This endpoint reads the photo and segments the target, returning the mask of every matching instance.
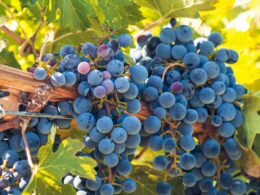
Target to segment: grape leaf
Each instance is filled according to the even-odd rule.
[[[97,5],[96,7],[98,11],[98,17],[100,22],[109,26],[109,28],[116,29],[127,29],[128,25],[131,24],[133,25],[141,19],[143,19],[143,18],[139,9],[138,5],[136,4],[131,0],[123,0],[125,1],[119,0],[99,0],[97,1]]]
[[[7,50],[7,48],[4,48],[0,53],[0,64],[2,64],[6,65],[20,69],[21,69],[21,67],[19,63],[17,61],[14,56],[14,53],[10,51]]]
[[[23,193],[23,194],[28,195],[33,193],[45,195],[46,194],[50,195],[63,194],[75,194],[75,191],[71,185],[63,185],[61,182],[62,177],[67,173],[71,173],[85,177],[91,179],[95,179],[96,171],[93,169],[96,165],[96,161],[88,157],[75,156],[75,154],[84,147],[81,141],[76,139],[72,139],[68,138],[68,139],[63,140],[56,152],[53,152],[53,141],[49,141],[46,145],[40,148],[38,156],[40,160],[39,164],[33,169],[33,173],[32,178],[30,182]],[[52,138],[48,140],[53,140]]]
[[[164,181],[165,176],[165,172],[157,171],[153,169],[149,166],[143,165],[133,165],[133,169],[131,174],[129,177],[134,179],[135,180],[137,184],[137,188],[135,192],[131,194],[145,195],[150,194],[156,194],[156,186],[158,182],[163,181]],[[167,177],[167,182],[171,184],[173,187],[173,194],[179,195],[183,195],[184,193],[184,187],[182,183],[180,178],[173,178]]]
[[[257,134],[260,134],[260,97],[255,95],[245,95],[243,101],[244,99],[244,104],[242,108],[242,111],[244,115],[244,122],[242,126],[238,131],[237,138],[242,145],[247,148],[250,149],[252,148],[255,138]]]
[[[167,0],[163,1],[157,0],[149,1],[151,0],[135,0],[136,3],[141,7],[140,9],[145,19],[142,24],[147,23],[151,23],[153,20],[153,22],[157,20],[162,22],[169,19],[173,17],[189,17],[193,18],[198,16],[198,12],[201,11],[209,10],[214,8],[214,3],[216,3],[216,0],[188,0],[190,1],[182,0]]]
[[[260,159],[256,153],[255,154],[254,150],[250,149],[251,150],[244,151],[243,154],[242,158],[240,160],[240,166],[241,164],[243,168],[246,173],[251,176],[258,178],[260,177]]]

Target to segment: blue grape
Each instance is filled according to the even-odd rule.
[[[145,82],[148,77],[148,72],[146,68],[144,66],[140,65],[135,65],[130,68],[131,80],[135,83],[140,84],[145,83]]]
[[[120,46],[125,47],[127,47],[131,45],[132,41],[132,39],[130,35],[128,34],[123,34],[119,36],[118,41],[120,45]]]
[[[124,152],[126,148],[125,143],[121,143],[123,144],[116,144],[115,147],[115,152],[118,154],[120,154]]]
[[[247,190],[247,186],[246,183],[241,180],[237,179],[236,178],[233,182],[233,184],[231,188],[231,193],[235,195],[240,195],[245,194]]]
[[[202,41],[199,45],[200,53],[207,56],[213,53],[214,51],[214,44],[212,42],[208,41]]]
[[[200,168],[204,163],[205,161],[206,163],[207,158],[200,152],[195,152],[191,154],[195,155],[194,156],[196,160],[196,165],[195,166],[196,168]]]
[[[224,121],[230,121],[234,119],[236,114],[236,109],[233,104],[227,103],[222,103],[218,109],[217,110],[217,114],[222,117]]]
[[[211,161],[207,161],[202,165],[201,170],[201,171],[203,174],[204,175],[207,177],[211,177],[215,175],[217,170],[217,167],[215,163]]]
[[[112,141],[112,140],[108,138],[105,138],[101,140],[98,145],[98,148],[101,153],[106,155],[110,154],[114,151],[115,147],[115,145]]]
[[[114,83],[116,89],[119,93],[123,93],[127,92],[130,86],[130,84],[129,80],[128,80],[124,77],[120,77],[116,79]]]
[[[136,99],[131,100],[127,101],[127,112],[132,113],[130,114],[135,114],[139,112],[141,109],[141,104],[140,100]]]
[[[169,163],[169,162],[166,156],[158,155],[160,156],[156,156],[153,161],[153,168],[156,170],[161,170],[161,171],[166,169]]]
[[[222,123],[218,130],[218,134],[222,136],[223,137],[227,138],[232,136],[235,132],[235,128],[232,124],[228,122],[224,122],[223,125]]]
[[[9,167],[13,166],[13,165],[17,160],[18,162],[18,157],[19,159],[17,152],[14,150],[7,150],[7,152],[6,150],[2,156],[2,161],[6,161],[7,162],[7,166]]]
[[[58,107],[57,107],[60,114],[63,115],[71,115],[72,113],[72,106],[70,102],[68,101],[62,101],[58,103]]]
[[[152,87],[148,87],[144,89],[143,92],[143,97],[146,102],[150,102],[156,100],[158,96],[158,90],[156,88]]]
[[[202,192],[206,192],[210,191],[213,187],[213,183],[212,179],[208,178],[206,178],[202,180],[199,182],[199,188],[200,188]]]
[[[172,84],[173,83],[181,80],[181,76],[179,72],[175,70],[171,70],[173,71],[168,72],[166,76],[166,80],[168,84]]]
[[[84,136],[83,141],[85,145],[86,148],[91,149],[96,148],[97,144],[96,142],[92,141],[90,137],[88,136]]]
[[[56,118],[55,123],[58,127],[63,129],[68,128],[69,128],[71,123],[71,119],[57,119]]]
[[[183,95],[181,94],[175,94],[175,99],[176,101],[174,102],[182,104],[185,106],[189,105],[188,104],[187,98]]]
[[[212,88],[206,87],[204,88],[202,88],[199,93],[199,97],[202,103],[207,104],[213,103],[215,98],[215,94],[214,90],[210,89]]]
[[[133,116],[128,116],[124,118],[122,122],[122,127],[126,130],[129,135],[133,135],[139,133],[141,129],[141,123],[139,119],[137,117]]]
[[[207,73],[208,77],[208,79],[213,79],[217,77],[218,77],[218,76],[220,73],[220,69],[217,63],[210,61],[206,62],[202,67]]]
[[[20,134],[14,134],[9,140],[10,148],[13,150],[17,150],[15,151],[20,152],[24,149],[20,146],[20,141],[22,138]],[[9,146],[7,145],[8,147],[6,147],[3,141],[0,141],[0,147],[4,149],[2,150],[8,150],[9,148]],[[0,155],[1,157],[3,153],[0,153]]]
[[[216,158],[220,153],[221,147],[220,149],[220,144],[214,139],[209,139],[205,141],[202,147],[203,154],[208,158]]]
[[[53,66],[56,64],[56,60],[53,54],[49,53],[48,53],[44,55],[43,54],[41,61],[46,62],[48,65]]]
[[[165,60],[167,60],[171,58],[171,46],[167,44],[163,43],[160,43],[156,48],[156,55],[160,57]]]
[[[176,38],[175,31],[171,28],[163,28],[160,33],[160,40],[164,43],[170,43],[175,42]]]
[[[38,149],[40,145],[40,140],[38,135],[32,132],[26,132],[25,136],[26,136],[29,147],[31,152],[38,150]],[[20,145],[23,150],[25,149],[25,145],[23,139],[20,139]]]
[[[63,57],[64,57],[69,54],[75,54],[75,50],[72,46],[68,45],[65,45],[61,47],[60,51],[60,55]]]
[[[90,85],[87,81],[83,81],[82,83],[81,81],[77,87],[77,90],[80,95],[83,96],[87,96],[87,95],[90,91],[91,86]]]
[[[196,163],[196,159],[192,154],[188,153],[185,153],[181,155],[179,161],[180,161],[180,165],[182,169],[186,170],[190,170],[195,167]]]
[[[132,166],[130,162],[126,159],[122,159],[124,160],[120,160],[116,168],[117,173],[122,176],[125,176],[130,174],[132,170]]]
[[[172,138],[167,138],[163,140],[162,147],[165,151],[166,152],[171,153],[176,150],[176,143],[174,139]]]
[[[152,75],[147,81],[146,86],[148,87],[150,86],[155,88],[159,91],[161,91],[163,87],[163,82],[161,77]]]
[[[136,135],[129,135],[125,143],[127,148],[137,148],[140,144],[141,140],[141,136],[138,134],[134,134]]]
[[[183,43],[186,43],[192,40],[192,31],[190,27],[186,25],[182,25],[176,28],[176,36],[177,40]]]
[[[89,133],[89,136],[91,140],[95,142],[99,142],[101,140],[105,137],[105,135],[99,132],[96,127],[92,129],[91,129]]]
[[[225,84],[221,81],[216,81],[212,83],[211,88],[214,90],[216,95],[223,95],[226,90],[226,88]]]
[[[188,124],[195,124],[193,123],[197,122],[198,118],[198,114],[196,110],[192,109],[187,109],[186,112],[185,119],[184,117],[184,122]]]
[[[111,184],[107,183],[108,184],[103,184],[100,189],[100,194],[103,195],[113,195],[114,193],[114,188]]]
[[[36,128],[37,128],[38,131],[43,134],[49,134],[53,125],[53,123],[47,119],[45,118],[41,118],[38,123]]]
[[[112,130],[113,126],[113,122],[111,118],[106,116],[102,116],[104,117],[98,119],[96,125],[96,126],[99,131],[100,132],[106,134],[104,133],[108,133]]]
[[[156,107],[153,111],[154,115],[159,118],[161,119],[165,118],[167,114],[167,110],[165,108],[161,107]]]
[[[101,84],[101,83],[103,80],[103,75],[101,71],[97,70],[93,70],[89,72],[87,78],[89,84],[93,86],[97,86],[97,85]]]
[[[117,77],[123,74],[124,70],[124,65],[121,61],[117,60],[111,60],[107,65],[106,69],[108,70],[106,71],[109,71],[113,77]],[[131,73],[131,70],[130,71]],[[147,75],[148,77],[148,74]]]
[[[222,43],[222,35],[221,37],[220,33],[216,32],[212,32],[208,37],[208,40],[212,42],[215,46],[216,47]]]
[[[131,193],[135,191],[137,186],[136,187],[136,182],[132,179],[130,178],[128,178],[124,180],[122,184],[122,188],[124,192],[129,193]]]
[[[194,174],[192,173],[188,173],[190,172],[186,173],[185,173],[182,178],[182,180],[183,184],[187,187],[193,187],[196,183],[196,178]]]
[[[232,187],[233,183],[233,178],[230,174],[226,173],[222,173],[220,176],[219,181],[219,185],[220,183],[221,188],[226,189],[230,189]]]
[[[225,92],[222,96],[222,98],[224,102],[228,102],[231,103],[235,101],[237,97],[236,91],[232,88],[228,87]]]
[[[77,67],[77,65],[81,62],[78,56],[74,54],[69,54],[65,56],[64,59],[59,63],[62,64],[64,67],[65,68],[69,70],[71,70]]]
[[[226,49],[220,49],[216,51],[216,56],[215,57],[217,62],[226,62],[228,59],[230,54],[228,50]]]
[[[171,195],[172,189],[172,187],[169,183],[165,182],[159,182],[156,187],[156,189],[157,195]]]
[[[55,72],[52,76],[51,74],[50,80],[51,84],[55,87],[60,87],[64,85],[65,85],[66,82],[65,77],[62,73],[58,72]]]
[[[198,66],[200,62],[200,58],[199,57],[196,53],[190,52],[186,54],[185,55],[183,59],[183,61],[187,68],[194,68]]]
[[[183,135],[192,135],[193,133],[193,128],[191,124],[188,124],[184,122],[181,122],[177,128],[178,131]]]
[[[196,145],[196,143],[194,139],[191,135],[186,135],[181,138],[179,143],[182,149],[186,151],[190,151],[194,149]]]
[[[123,97],[129,100],[131,100],[135,99],[138,95],[139,91],[137,87],[134,83],[130,83],[128,90],[125,92],[124,91]]]
[[[111,138],[115,143],[120,144],[124,143],[127,139],[127,132],[122,128],[118,127],[114,129],[113,130],[111,134]]]
[[[152,136],[150,137],[148,145],[150,149],[152,149],[154,151],[158,151],[162,149],[163,141],[162,137],[158,136],[154,135],[156,136]]]
[[[100,177],[96,176],[96,180],[95,181],[93,180],[87,179],[86,184],[87,189],[92,190],[90,191],[95,191],[99,189],[101,187],[102,183],[102,181]]]
[[[77,97],[74,102],[73,105],[73,110],[78,114],[86,113],[87,112],[91,112],[92,110],[93,105],[92,104],[91,100],[87,99],[83,97]]]
[[[190,78],[193,83],[198,86],[203,85],[205,84],[208,78],[207,73],[204,69],[200,68],[196,68],[192,70],[190,74]]]
[[[107,79],[103,81],[101,85],[105,88],[107,94],[109,94],[113,92],[114,88],[114,84],[112,80],[108,79]]]
[[[84,55],[88,55],[93,59],[95,59],[97,56],[97,47],[92,43],[86,42],[88,43],[84,43],[82,46],[82,52]]]
[[[47,77],[47,73],[45,69],[41,67],[40,67],[36,69],[35,68],[33,75],[33,77],[37,80],[43,80]]]
[[[235,155],[240,153],[241,152],[240,148],[238,144],[234,138],[228,138],[224,143],[224,148],[226,152],[230,155]]]
[[[95,125],[96,121],[94,116],[90,113],[83,113],[79,115],[76,119],[77,125],[82,131],[87,132],[91,130]]]
[[[165,108],[168,108],[172,107],[175,103],[175,98],[173,94],[169,92],[163,92],[159,97],[159,102],[161,106]]]
[[[207,121],[209,113],[208,115],[208,113],[207,109],[206,109],[202,107],[200,108],[196,108],[197,114],[198,114],[198,118],[197,122],[204,123]]]
[[[231,88],[235,89],[237,95],[237,99],[238,99],[242,98],[245,93],[246,93],[246,90],[242,85],[236,84],[231,86],[233,87]]]
[[[216,127],[219,127],[223,122],[222,118],[218,115],[214,115],[211,120],[211,124]]]
[[[76,74],[74,72],[70,71],[66,72],[63,73],[63,74],[65,78],[65,86],[70,87],[74,85],[75,85],[75,84],[77,80]]]
[[[117,166],[117,165],[119,161],[118,155],[115,153],[110,153],[112,154],[105,155],[104,158],[104,164],[109,167],[113,167]]]
[[[195,176],[197,181],[199,181],[203,179],[204,177],[204,176],[201,172],[199,168],[193,168],[191,171],[192,175],[193,173],[194,175]]]
[[[227,63],[232,64],[237,62],[238,60],[238,53],[235,51],[231,49],[229,50],[229,54],[230,54],[228,59],[227,62]]]
[[[159,118],[155,116],[151,115],[150,116],[146,118],[143,124],[144,125],[144,129],[146,132],[151,134],[156,133],[161,129],[161,122]]]
[[[102,86],[98,86],[93,89],[93,94],[95,98],[101,99],[105,97],[107,92],[106,93],[106,89]]]
[[[176,45],[172,47],[172,49],[171,53],[173,58],[177,60],[182,60],[187,52],[187,49],[182,45]]]
[[[183,120],[185,118],[186,112],[187,112],[186,107],[179,103],[177,103],[172,107],[170,108],[169,113],[172,119],[178,121]]]
[[[236,110],[236,113],[235,118],[230,121],[234,127],[239,127],[243,124],[244,120],[244,117],[242,113],[240,112],[242,111]]]

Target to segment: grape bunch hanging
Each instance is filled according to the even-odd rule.
[[[176,26],[176,22],[173,18],[169,25],[162,28],[159,37],[146,33],[137,37],[136,48],[130,50],[130,55],[135,64],[128,64],[122,48],[128,47],[133,43],[130,35],[111,36],[98,45],[88,42],[81,45],[80,49],[67,45],[63,46],[58,54],[46,54],[36,63],[27,70],[33,73],[35,80],[49,80],[53,87],[76,87],[79,96],[73,101],[50,102],[41,110],[44,114],[69,116],[73,119],[33,118],[29,124],[26,134],[32,158],[37,160],[37,154],[40,146],[46,144],[53,124],[62,129],[70,128],[72,120],[76,120],[76,125],[85,135],[83,142],[90,153],[82,152],[78,155],[94,158],[98,163],[96,181],[90,180],[76,175],[68,174],[62,179],[64,184],[72,184],[78,195],[93,194],[109,195],[124,193],[134,193],[137,187],[136,181],[130,176],[133,168],[131,162],[135,157],[138,147],[148,148],[156,152],[163,151],[163,155],[156,155],[152,163],[153,169],[165,172],[165,178],[161,178],[153,192],[159,195],[171,195],[173,188],[179,188],[166,181],[170,178],[181,177],[187,194],[207,194],[211,195],[220,194],[244,194],[250,191],[249,184],[233,176],[238,167],[236,161],[240,159],[242,154],[241,148],[234,138],[237,128],[243,124],[243,115],[240,110],[243,95],[246,93],[246,89],[237,83],[231,67],[226,65],[235,63],[238,59],[237,51],[218,47],[222,42],[222,36],[217,32],[213,32],[206,38],[198,38],[194,40],[191,28],[186,25]],[[5,194],[20,194],[29,182],[31,174],[30,169],[25,153],[25,145],[18,130],[12,129],[7,133],[1,133],[0,149],[2,160],[0,187]],[[57,135],[54,143],[59,144],[61,140]]]

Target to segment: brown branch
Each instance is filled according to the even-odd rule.
[[[10,29],[3,25],[4,26],[0,26],[0,30],[4,32],[5,33],[10,37],[17,43],[20,45],[26,40],[22,38],[14,32],[10,30]]]

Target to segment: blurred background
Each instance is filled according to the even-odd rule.
[[[245,85],[250,91],[255,92],[260,90],[260,0],[231,0],[205,1],[205,4],[212,4],[212,8],[208,9],[192,5],[187,5],[184,9],[168,10],[169,8],[162,4],[156,5],[157,7],[151,5],[147,5],[147,1],[136,1],[134,2],[139,5],[143,18],[133,25],[128,25],[128,21],[125,22],[133,36],[146,30],[150,31],[154,34],[158,34],[161,27],[169,22],[169,17],[176,16],[178,22],[182,24],[187,24],[191,25],[196,33],[195,37],[206,36],[212,31],[218,31],[223,35],[224,43],[220,46],[236,50],[240,56],[238,63],[232,65],[238,82]],[[45,51],[45,53],[58,51],[60,46],[66,44],[77,46],[81,43],[91,40],[95,42],[95,37],[103,37],[102,28],[93,20],[88,19],[91,23],[90,28],[78,30],[74,28],[60,28],[63,27],[59,20],[60,16],[60,10],[55,10],[55,15],[45,7],[43,1],[37,1],[33,0],[29,1],[24,0],[20,1],[16,0],[0,0],[0,63],[26,70],[26,68],[34,64],[38,54]],[[179,1],[166,1],[168,2],[178,3]],[[51,4],[49,0],[50,7],[55,5]],[[166,15],[166,11],[171,14]],[[73,15],[69,16],[73,20]],[[183,1],[184,4],[189,1]],[[94,31],[92,27],[97,28]]]

